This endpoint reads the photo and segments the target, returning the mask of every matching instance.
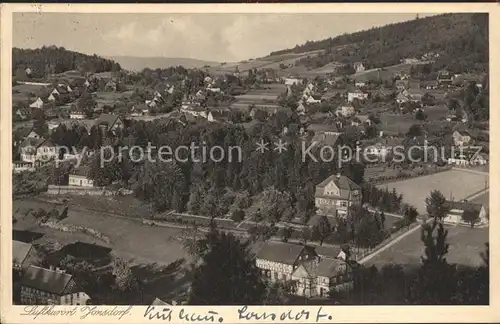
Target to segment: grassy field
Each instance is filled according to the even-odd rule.
[[[450,170],[426,176],[419,177],[406,180],[388,183],[378,186],[382,188],[387,187],[390,191],[394,188],[399,193],[403,195],[403,200],[408,203],[416,207],[420,214],[426,213],[425,200],[429,195],[432,190],[439,190],[449,200],[450,196],[456,200],[461,200],[472,194],[484,189],[486,176],[479,174],[457,170]]]
[[[18,84],[20,85],[13,86],[12,89],[12,99],[13,103],[23,102],[27,102],[29,97],[31,96],[33,102],[39,94],[42,89],[46,87],[39,85]]]
[[[450,244],[447,259],[449,263],[454,263],[465,266],[477,266],[482,264],[480,253],[485,251],[485,243],[489,241],[489,233],[488,228],[474,228],[445,226],[448,231],[447,242]],[[421,231],[417,230],[386,250],[369,260],[366,264],[368,266],[375,265],[378,267],[391,263],[401,264],[407,267],[415,266],[419,265],[421,256],[424,256],[424,246],[421,240]]]
[[[156,263],[166,265],[183,258],[187,259],[188,255],[183,251],[182,246],[178,239],[181,234],[182,230],[165,227],[144,226],[141,222],[130,217],[116,217],[108,216],[91,211],[81,211],[70,206],[68,212],[68,217],[61,221],[63,223],[83,226],[95,229],[111,239],[109,246],[113,249],[113,253],[125,259],[132,260],[137,264]],[[52,229],[39,227],[31,216],[23,217],[22,213],[18,212],[17,221],[13,228],[19,230],[43,233],[45,235],[34,243],[41,243],[55,241],[63,245],[79,241],[91,244],[93,243],[106,245],[92,237],[81,233],[66,233]],[[28,199],[14,201],[14,212],[20,207],[36,209],[40,208],[49,209],[51,204],[42,203]],[[125,204],[122,209],[128,209]]]

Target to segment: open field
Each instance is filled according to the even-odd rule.
[[[485,251],[485,243],[489,241],[489,228],[475,228],[446,226],[448,233],[447,241],[449,244],[449,251],[446,257],[449,263],[454,263],[465,266],[477,266],[482,264],[482,260],[480,253]],[[406,267],[418,266],[420,262],[420,258],[424,255],[424,246],[420,237],[421,231],[417,230],[386,250],[382,252],[366,262],[366,266],[374,265],[380,267],[390,263],[402,264]]]
[[[415,206],[420,214],[426,214],[426,209],[425,200],[429,195],[432,190],[439,190],[448,199],[452,198],[457,201],[465,198],[485,188],[485,181],[488,177],[480,174],[456,170],[451,170],[430,175],[418,177],[406,180],[388,183],[379,186],[380,189],[386,187],[390,190],[394,189],[399,193],[403,195],[403,201]]]
[[[29,97],[33,98],[30,100],[34,101],[39,94],[40,94],[41,90],[45,88],[45,86],[39,85],[22,84],[18,84],[18,85],[12,87],[12,99],[13,103],[23,102],[27,102]]]
[[[68,210],[68,217],[62,220],[61,223],[79,225],[94,229],[109,237],[111,242],[108,246],[113,249],[113,253],[125,259],[132,260],[137,264],[155,263],[167,265],[181,258],[187,259],[188,255],[183,251],[182,246],[178,240],[183,230],[165,227],[145,226],[140,221],[125,217],[115,217],[103,215],[92,211],[80,211],[70,206]],[[104,245],[101,241],[82,233],[67,233],[52,229],[39,227],[31,216],[24,217],[18,212],[18,220],[14,226],[16,230],[26,230],[46,234],[34,243],[41,243],[49,241],[56,241],[62,244],[67,244],[79,241],[91,244],[93,243]],[[42,203],[28,199],[14,201],[14,212],[20,207],[27,208],[41,208],[50,209],[50,204]]]

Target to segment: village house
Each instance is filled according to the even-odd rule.
[[[452,81],[452,76],[450,72],[446,70],[442,70],[438,72],[437,81],[439,85],[444,85],[448,86],[452,84],[453,80]]]
[[[113,131],[113,132],[124,127],[124,123],[122,119],[117,115],[109,114],[101,114],[97,120],[95,121],[95,125],[101,127],[99,128],[104,129],[107,131]]]
[[[20,150],[21,160],[24,162],[32,162],[30,163],[39,162],[47,162],[58,157],[58,153],[56,149],[56,145],[49,139],[38,138],[27,138],[21,145]]]
[[[260,269],[263,276],[272,282],[281,281],[288,281],[292,280],[292,274],[299,265],[307,261],[315,260],[317,256],[313,248],[296,244],[277,242],[267,241],[264,245],[258,252],[256,256],[256,266]]]
[[[31,68],[27,67],[24,71],[25,71],[26,76],[30,77],[32,75],[32,71]]]
[[[443,218],[443,222],[458,225],[470,225],[463,220],[463,215],[466,210],[472,213],[477,216],[477,221],[474,225],[482,225],[488,223],[487,212],[483,204],[469,202],[466,200],[462,201],[447,201],[446,203],[450,209],[447,215]]]
[[[303,80],[298,78],[292,77],[288,78],[285,78],[284,81],[285,85],[289,86],[294,85],[301,85],[303,82]]]
[[[336,174],[329,177],[316,186],[315,195],[315,204],[319,214],[329,216],[339,216],[346,217],[348,209],[350,206],[361,203],[361,190],[359,186],[347,177],[340,174]]]
[[[306,113],[306,108],[301,100],[300,102],[299,100],[298,107],[296,109],[297,114],[300,115],[305,115]]]
[[[486,159],[483,154],[478,154],[476,149],[468,149],[462,148],[464,149],[453,149],[448,160],[448,164],[452,165],[461,166],[466,166],[485,165],[488,163]]]
[[[356,89],[356,90],[348,92],[348,102],[352,102],[355,99],[357,99],[362,101],[368,98],[368,93],[365,93],[358,89]]]
[[[72,275],[66,273],[62,270],[58,269],[48,269],[31,265],[27,269],[21,281],[21,303],[25,305],[86,305],[90,298],[78,285]]]
[[[39,109],[43,108],[44,104],[44,102],[39,96],[34,102],[29,105],[30,108],[34,108]]]
[[[316,97],[312,95],[309,95],[307,99],[306,98],[306,103],[309,104],[314,104],[321,103],[321,99],[320,97]]]
[[[339,292],[352,290],[354,285],[354,275],[352,266],[347,260],[340,258],[333,259],[327,258],[322,258],[318,264],[317,269],[317,277],[316,292],[319,297],[327,297],[332,290]]]
[[[27,108],[18,108],[17,110],[16,108],[15,115],[20,120],[27,120],[31,119],[32,116],[31,109]]]
[[[452,136],[454,143],[455,146],[463,146],[469,144],[470,140],[471,142],[471,138],[470,134],[464,131],[460,132],[458,131],[454,131],[452,135]]]
[[[355,66],[353,66],[357,74],[358,73],[363,72],[365,71],[365,67],[363,63],[362,62],[358,62],[353,65]]]
[[[427,90],[433,90],[438,88],[438,82],[436,80],[433,80],[429,81],[423,82],[422,87]]]
[[[81,119],[85,119],[86,117],[86,113],[81,109],[75,109],[70,111],[70,119],[77,119],[75,120]]]
[[[105,84],[104,91],[114,92],[117,91],[117,83],[115,81],[111,80]]]
[[[90,169],[86,166],[81,166],[77,168],[74,168],[70,173],[68,179],[68,185],[70,186],[87,187],[93,187],[94,185],[93,180],[87,177],[89,170]]]
[[[372,122],[368,115],[359,115],[359,114],[354,116],[351,122],[351,126],[360,126],[364,124],[365,124],[369,126],[373,123]]]
[[[30,172],[35,171],[35,169],[32,162],[18,161],[13,161],[13,171],[14,173],[27,172],[25,171]]]
[[[356,110],[352,103],[348,102],[340,105],[336,110],[336,115],[339,116],[350,117],[356,114]]]
[[[355,84],[356,87],[359,88],[364,88],[366,86],[366,82],[362,81],[356,81]]]

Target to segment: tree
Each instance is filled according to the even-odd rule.
[[[470,205],[467,205],[464,210],[463,214],[462,215],[462,220],[467,223],[471,225],[470,226],[472,229],[474,226],[479,220],[480,219],[478,211],[474,209],[475,208]]]
[[[441,220],[446,217],[450,209],[450,207],[446,200],[444,196],[441,192],[437,190],[433,190],[430,194],[430,196],[426,198],[426,209],[429,217],[433,218],[436,220]]]
[[[409,131],[408,129],[407,136],[410,137],[417,137],[421,135],[422,135],[422,129],[420,125],[419,125],[413,124],[415,125],[410,126]]]
[[[422,227],[421,239],[425,247],[425,254],[421,259],[422,264],[419,270],[411,288],[412,299],[418,303],[436,305],[450,303],[456,290],[455,273],[453,267],[447,263],[446,254],[448,253],[449,245],[446,241],[448,232],[444,229],[443,224],[433,220],[432,225],[428,224]]]
[[[244,220],[245,214],[243,210],[239,209],[233,212],[232,217],[231,217],[234,222],[240,222]]]
[[[420,121],[424,121],[425,120],[427,116],[425,114],[422,109],[418,109],[415,115],[415,118]]]
[[[262,303],[265,297],[266,289],[260,277],[260,270],[256,267],[255,260],[250,256],[248,243],[242,243],[236,237],[231,234],[221,233],[212,227],[210,231],[204,239],[202,246],[206,247],[199,252],[203,262],[195,267],[193,275],[193,279],[189,296],[189,305],[258,305]]]
[[[386,219],[384,211],[383,210],[380,214],[380,217],[382,228],[385,228],[385,221]]]
[[[327,217],[325,216],[321,216],[318,221],[318,223],[313,226],[311,233],[311,240],[319,241],[320,245],[322,245],[323,241],[332,233],[332,229]]]

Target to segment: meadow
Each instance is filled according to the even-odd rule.
[[[485,182],[489,177],[483,174],[468,172],[454,169],[451,170],[405,180],[387,183],[377,186],[380,188],[388,188],[390,191],[394,189],[399,193],[403,195],[403,200],[408,203],[416,207],[420,214],[426,214],[426,208],[425,200],[430,194],[431,190],[438,190],[448,199],[461,200],[485,188]]]

